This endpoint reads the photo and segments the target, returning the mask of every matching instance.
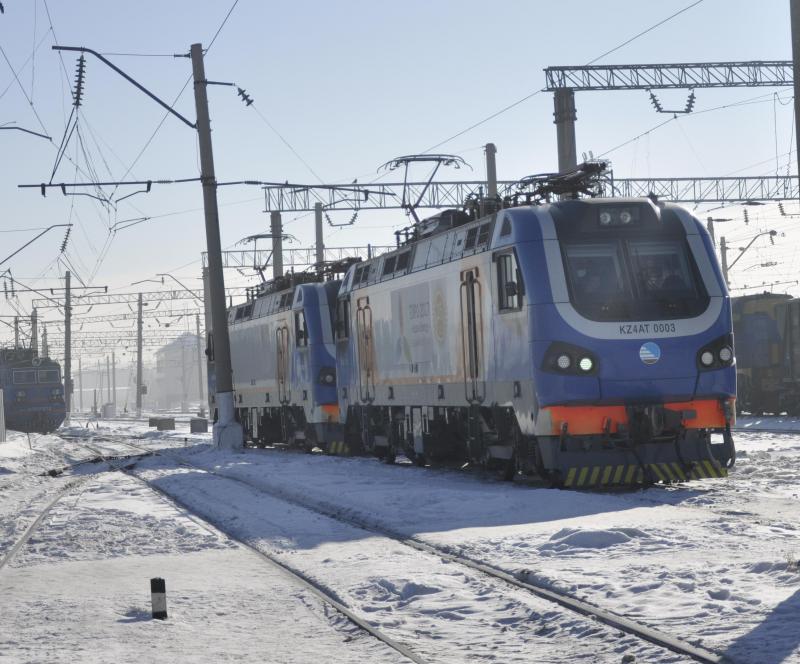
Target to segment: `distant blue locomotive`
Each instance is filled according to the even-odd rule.
[[[336,394],[324,393],[327,428],[314,428],[320,447],[373,454],[392,462],[400,453],[420,464],[442,462],[497,467],[509,478],[519,473],[537,473],[555,485],[570,487],[618,486],[724,476],[736,457],[730,429],[734,417],[735,373],[729,298],[706,230],[690,213],[676,206],[655,204],[647,199],[592,199],[504,209],[482,217],[451,209],[416,225],[410,240],[392,252],[352,265],[341,283],[315,284],[328,295],[300,303],[300,286],[282,295],[285,338],[273,330],[248,341],[247,352],[237,349],[237,329],[247,327],[245,309],[232,310],[231,333],[234,358],[234,376],[241,417],[249,417],[244,402],[263,409],[273,401],[279,386],[263,381],[253,359],[258,355],[292,356],[292,368],[304,365],[294,356],[311,337],[290,316],[303,310],[306,321],[319,317],[326,329],[335,302],[333,351],[323,331],[318,343],[326,349],[303,385],[295,387],[286,405],[305,405],[306,431],[309,408],[321,402],[309,383],[335,352]],[[285,426],[260,420],[280,436]],[[721,433],[722,443],[711,439],[714,432]]]
[[[61,371],[58,363],[48,358],[39,358],[33,350],[20,348],[12,349],[0,349],[0,384],[3,388],[5,421],[8,429],[29,433],[49,433],[57,429],[65,419],[66,414]]]

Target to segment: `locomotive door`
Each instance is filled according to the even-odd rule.
[[[290,393],[288,387],[289,359],[289,331],[287,325],[282,325],[276,329],[276,375],[279,403],[284,404],[288,404],[290,399]]]
[[[485,386],[481,374],[483,325],[481,303],[481,285],[478,279],[478,267],[461,272],[460,298],[461,314],[462,356],[464,371],[465,395],[468,402],[472,404],[482,402],[485,395]]]
[[[357,330],[357,346],[359,370],[359,394],[361,402],[373,402],[375,393],[374,382],[374,355],[373,340],[372,313],[368,297],[364,297],[357,300],[356,326]]]

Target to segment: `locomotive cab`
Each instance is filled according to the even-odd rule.
[[[556,202],[539,212],[551,299],[532,308],[534,378],[540,407],[534,429],[543,463],[567,486],[585,486],[643,481],[674,481],[692,477],[723,476],[735,457],[730,432],[735,394],[735,375],[729,299],[708,236],[698,221],[683,209],[636,199],[597,200]],[[711,432],[723,432],[723,445],[711,445]]]

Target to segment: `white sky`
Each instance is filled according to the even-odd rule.
[[[690,0],[589,2],[574,0],[561,2],[445,0],[395,3],[309,0],[290,3],[240,0],[207,56],[206,69],[209,79],[237,82],[256,102],[247,109],[229,87],[212,87],[209,91],[218,180],[258,179],[303,182],[367,182],[380,165],[397,155],[423,151],[544,86],[545,66],[585,63],[690,4]],[[17,189],[18,184],[48,181],[57,146],[18,131],[0,133],[1,259],[36,234],[30,230],[58,223],[75,222],[66,255],[81,279],[119,291],[158,288],[156,283],[129,284],[167,270],[194,287],[199,285],[199,254],[205,242],[199,183],[157,187],[120,203],[116,211],[106,211],[89,198]],[[55,35],[61,45],[86,46],[104,53],[170,54],[187,52],[192,41],[208,44],[231,6],[231,1],[114,2],[93,0],[4,0],[5,13],[0,16],[0,42],[8,62],[0,58],[0,122],[46,132],[59,144],[70,109],[76,54],[58,55],[50,50]],[[755,103],[683,117],[608,154],[617,177],[767,174],[794,172],[791,89],[697,90],[696,112],[752,98]],[[92,165],[104,180],[196,177],[199,171],[195,132],[170,116],[135,162],[164,115],[162,109],[90,55],[79,122]],[[706,0],[602,60],[601,64],[791,59],[788,1],[770,0],[755,5],[741,0]],[[483,179],[483,145],[492,140],[498,147],[498,176],[504,180],[557,169],[551,93],[542,93],[435,150],[462,155],[474,169],[442,173],[442,179]],[[669,118],[655,113],[646,92],[578,92],[578,151],[600,155]],[[762,237],[732,271],[735,287],[797,277],[797,245],[789,234],[772,246]],[[259,187],[232,187],[219,190],[223,247],[269,227]],[[173,101],[191,72],[187,58],[107,56],[160,97]],[[42,287],[57,287],[65,266],[57,257],[63,234],[58,228],[6,264],[18,279]],[[361,212],[356,225],[344,230],[326,229],[326,245],[392,244],[392,228],[407,224],[402,213]],[[713,211],[714,216],[735,219],[716,230],[741,247],[760,229],[791,230],[797,219],[780,217],[775,205],[749,209],[750,225],[743,224],[742,207]],[[284,214],[285,227],[303,247],[313,244],[313,216]],[[155,219],[112,235],[108,231],[113,222],[145,216]],[[684,106],[685,91],[662,91],[657,94],[667,108]],[[190,86],[175,104],[179,112],[194,120]],[[53,181],[73,181],[75,167],[64,159]],[[87,163],[73,137],[66,154],[85,168]],[[2,299],[3,315],[14,314],[9,301]],[[90,314],[113,313],[116,309],[96,307]],[[339,212],[334,221],[345,221],[351,214]],[[227,273],[230,283],[242,279],[234,272]]]

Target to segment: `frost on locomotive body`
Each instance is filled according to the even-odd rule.
[[[290,274],[263,285],[248,301],[229,310],[229,323],[234,381],[235,407],[246,437],[259,444],[296,444],[309,450],[318,445],[325,448],[329,442],[338,438],[338,407],[336,403],[336,376],[333,349],[332,313],[339,281],[320,282],[315,274]]]
[[[595,199],[507,209],[475,221],[451,212],[422,227],[419,238],[398,250],[351,268],[342,285],[337,303],[337,361],[340,414],[347,443],[389,459],[402,452],[419,463],[440,458],[501,467],[508,473],[535,471],[564,486],[620,485],[722,475],[735,457],[730,433],[735,389],[729,300],[708,236],[698,221],[680,207],[655,205],[649,200]],[[712,431],[723,432],[723,444],[711,444]]]
[[[0,386],[3,390],[5,422],[8,429],[29,433],[49,433],[55,430],[62,424],[66,415],[63,386],[60,367],[58,363],[48,358],[40,358],[31,349],[0,349]]]

